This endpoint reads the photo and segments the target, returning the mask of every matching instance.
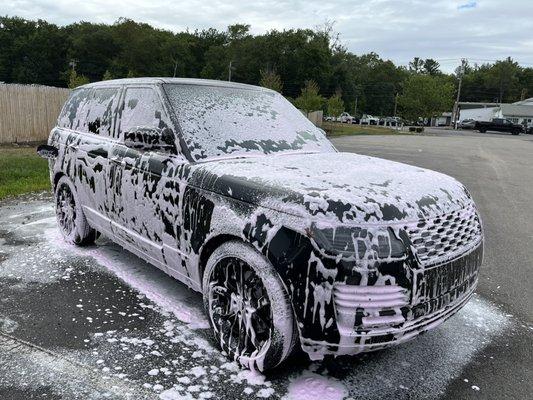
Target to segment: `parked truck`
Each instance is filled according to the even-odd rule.
[[[524,128],[522,125],[513,123],[513,122],[507,119],[501,118],[495,118],[490,121],[476,121],[474,126],[474,130],[478,130],[479,132],[483,133],[487,131],[510,132],[514,135],[518,135],[522,132],[524,132]]]

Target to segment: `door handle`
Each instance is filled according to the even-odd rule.
[[[112,156],[111,158],[110,156],[110,161],[116,164],[123,164],[124,162],[122,158],[118,156]]]

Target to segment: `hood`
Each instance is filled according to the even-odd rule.
[[[378,158],[350,153],[318,153],[314,154],[289,154],[214,161],[195,165],[192,183],[205,189],[249,203],[304,217],[324,218],[334,223],[357,224],[374,224],[382,222],[413,222],[421,219],[432,218],[467,207],[472,201],[463,185],[449,176],[430,170]]]

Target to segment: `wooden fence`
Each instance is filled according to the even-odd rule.
[[[0,143],[17,143],[45,141],[56,122],[57,118],[62,107],[69,94],[69,89],[44,86],[40,86],[13,84],[0,84]]]

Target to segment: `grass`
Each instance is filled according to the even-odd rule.
[[[49,174],[48,169],[48,162],[36,154],[36,146],[8,146],[10,147],[0,146],[0,200],[9,197],[36,191],[45,190],[50,188]]]
[[[326,132],[328,137],[351,135],[389,135],[408,134],[408,132],[400,131],[393,129],[380,126],[368,125],[350,124],[330,122],[323,122],[322,127]]]

